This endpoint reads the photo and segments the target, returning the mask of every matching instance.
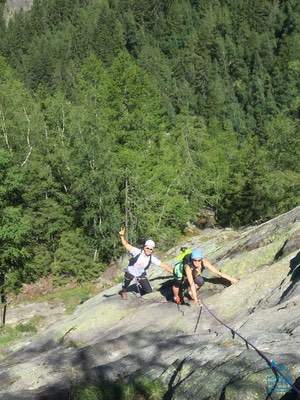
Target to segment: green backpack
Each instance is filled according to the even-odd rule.
[[[176,280],[182,280],[184,276],[184,265],[183,261],[185,257],[186,256],[192,253],[192,248],[182,247],[179,254],[176,258],[176,262],[173,269],[173,275]]]

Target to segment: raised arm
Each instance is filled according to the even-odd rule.
[[[120,237],[122,244],[128,252],[131,252],[133,248],[133,246],[129,244],[127,240],[125,238],[125,229],[123,226],[119,232]]]
[[[196,288],[194,282],[194,281],[191,269],[189,265],[186,265],[184,266],[187,278],[191,289],[193,301],[195,304],[199,304],[197,296]]]
[[[160,266],[165,270],[170,273],[173,273],[173,269],[171,265],[166,263],[161,262]]]
[[[204,266],[210,270],[210,271],[219,276],[229,281],[233,284],[237,283],[238,281],[238,279],[232,277],[224,273],[222,273],[206,259],[204,259],[203,262]]]

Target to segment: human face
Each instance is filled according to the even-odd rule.
[[[198,268],[202,265],[201,264],[202,259],[193,259],[192,261],[195,267]]]
[[[153,250],[154,249],[148,246],[144,246],[144,250],[145,254],[149,256],[151,253],[152,255]]]

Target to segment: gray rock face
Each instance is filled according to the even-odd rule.
[[[4,19],[7,21],[12,17],[18,12],[22,10],[24,11],[28,11],[32,7],[33,1],[34,0],[6,0],[4,11]]]
[[[33,0],[6,0],[6,6],[8,10],[15,13],[21,10],[22,9],[25,11],[31,8],[32,4],[33,4]]]
[[[270,360],[274,360],[289,378],[295,381],[300,375],[300,291],[297,272],[290,269],[290,262],[300,254],[296,244],[299,227],[300,206],[290,212],[267,223],[238,233],[228,230],[207,230],[197,237],[189,240],[189,245],[202,247],[210,259],[225,271],[241,278],[238,283],[229,287],[211,282],[200,289],[204,305],[197,325],[200,308],[193,306],[182,306],[178,309],[174,303],[164,302],[160,292],[168,289],[170,278],[154,268],[150,276],[155,291],[141,299],[130,293],[128,301],[121,301],[117,293],[120,287],[115,287],[101,293],[78,307],[72,316],[53,325],[49,332],[38,335],[16,352],[10,354],[0,365],[0,400],[25,399],[68,399],[71,385],[82,380],[97,383],[105,380],[111,382],[137,374],[145,374],[154,379],[159,377],[166,385],[165,399],[248,400],[265,399],[272,390],[272,399],[294,398],[282,396],[292,388],[280,378],[275,388],[276,380],[266,361],[237,335],[233,338],[231,331],[222,325],[211,313],[235,330],[257,348]],[[174,256],[177,250],[173,249],[168,256]]]
[[[33,318],[39,316],[43,318],[47,318],[47,322],[46,326],[51,324],[55,322],[62,317],[65,313],[65,308],[63,304],[58,302],[53,303],[47,302],[41,302],[37,303],[21,304],[15,307],[8,307],[7,315],[6,320],[6,324],[12,325],[20,323],[25,323],[29,321]]]

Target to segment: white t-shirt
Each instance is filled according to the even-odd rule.
[[[138,256],[136,255],[141,254],[134,265],[128,266],[128,272],[134,276],[137,277],[143,274],[145,270],[149,263],[149,258],[150,256],[147,256],[142,250],[135,247],[133,247],[130,253],[133,257]],[[153,264],[157,266],[161,266],[161,261],[156,257],[152,255],[151,254],[151,264]]]

